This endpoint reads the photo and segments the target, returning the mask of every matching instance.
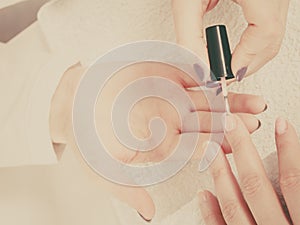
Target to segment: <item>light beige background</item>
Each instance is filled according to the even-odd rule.
[[[116,200],[112,200],[81,169],[76,158],[70,148],[66,150],[59,164],[51,166],[34,166],[0,169],[0,223],[10,225],[24,224],[36,225],[40,224],[75,225],[92,224],[115,225],[138,225],[144,223],[133,210]],[[114,0],[110,1],[100,0],[58,0],[47,4],[39,12],[39,20],[38,25],[52,51],[61,52],[71,57],[78,56],[83,64],[87,65],[99,55],[116,46],[131,41],[146,39],[155,39],[175,41],[170,1],[154,0]],[[296,0],[291,0],[286,36],[280,52],[276,58],[253,76],[245,80],[241,83],[232,85],[229,90],[263,95],[269,107],[267,111],[258,117],[262,120],[262,128],[252,135],[262,157],[265,158],[275,151],[273,136],[275,118],[280,115],[289,119],[296,127],[300,134],[300,76],[299,72],[300,68],[300,2]],[[197,170],[198,162],[190,162],[183,171],[169,181],[149,188],[157,207],[157,214],[153,221],[154,225],[198,225],[202,223],[197,204],[196,194],[202,188],[208,188],[212,190],[210,179],[206,174],[199,174]],[[227,25],[232,49],[238,41],[240,34],[246,25],[239,7],[228,0],[220,2],[217,8],[205,17],[205,25],[223,23]],[[268,170],[273,180],[276,173],[276,158],[272,156],[266,160]]]

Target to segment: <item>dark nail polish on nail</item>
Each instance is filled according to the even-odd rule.
[[[236,78],[238,82],[242,81],[246,74],[248,67],[242,67],[242,68],[238,70],[236,74]]]
[[[201,82],[202,81],[204,80],[204,71],[200,65],[198,64],[194,64],[193,67]]]
[[[207,81],[205,85],[207,88],[213,88],[221,86],[221,84],[217,81]]]
[[[151,219],[147,219],[142,216],[139,212],[137,212],[143,220],[149,223],[153,220]]]
[[[263,111],[264,112],[268,109],[268,105],[266,104],[265,103],[265,107]]]
[[[218,96],[222,91],[222,87],[219,87],[216,91],[216,96]]]
[[[261,122],[262,121],[258,120],[258,126],[256,130],[258,130],[261,126]]]

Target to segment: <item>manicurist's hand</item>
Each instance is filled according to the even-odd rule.
[[[216,159],[212,164],[210,168],[211,175],[214,181],[216,197],[208,191],[200,192],[200,207],[206,225],[221,225],[225,224],[234,225],[260,224],[265,225],[284,225],[289,223],[276,194],[265,172],[262,162],[245,126],[239,118],[233,115],[228,115],[225,121],[225,133],[227,140],[231,146],[239,178],[239,182],[235,179],[228,162],[221,150]],[[300,165],[299,161],[300,157],[300,144],[296,133],[293,127],[285,120],[281,118],[276,120],[275,133],[279,163],[279,176],[281,190],[288,208],[290,216],[294,224],[300,224]]]
[[[210,112],[210,108],[204,93],[200,90],[188,90],[187,88],[196,86],[194,81],[181,71],[173,67],[159,63],[146,62],[132,65],[125,68],[117,72],[107,83],[101,92],[97,103],[95,107],[95,121],[98,133],[105,146],[108,146],[107,150],[113,157],[121,162],[129,164],[142,163],[160,162],[171,154],[177,144],[183,136],[189,136],[194,137],[196,132],[199,136],[196,152],[201,157],[203,145],[210,137],[210,133],[222,133],[223,131],[221,120],[217,124],[220,126],[211,127],[213,117],[215,119],[217,114],[222,116],[223,112]],[[128,120],[128,125],[131,129],[132,134],[141,139],[147,139],[151,134],[148,124],[153,118],[158,117],[164,121],[166,128],[166,133],[163,141],[149,152],[135,151],[121,144],[116,136],[112,127],[112,121],[111,117],[112,107],[121,90],[127,87],[130,88],[130,84],[136,80],[142,78],[147,78],[147,85],[139,89],[140,93],[155,88],[158,95],[166,86],[164,85],[160,88],[156,88],[160,84],[152,80],[153,74],[173,83],[180,90],[190,98],[194,106],[184,104],[180,104],[184,112],[182,116],[183,122],[182,124],[174,107],[163,99],[149,96],[134,104],[127,118],[127,114],[120,114],[121,119]],[[50,125],[52,137],[54,143],[64,143],[76,146],[73,136],[73,132],[71,120],[73,98],[75,94],[78,83],[85,69],[79,65],[75,65],[65,73],[57,90],[53,98],[51,110]],[[116,184],[108,181],[93,172],[87,164],[83,160],[82,164],[90,174],[99,180],[100,185],[104,187],[118,198],[125,202],[140,213],[147,220],[151,220],[155,213],[155,206],[151,197],[145,189],[141,187],[129,187]],[[231,111],[241,118],[246,125],[247,132],[253,132],[259,127],[260,123],[253,115],[263,111],[266,106],[262,97],[250,95],[229,93],[229,100]],[[181,98],[180,94],[171,88],[167,90],[170,97],[176,100]],[[230,152],[231,150],[227,142],[220,143],[225,151]],[[195,122],[195,116],[199,117]],[[197,130],[196,124],[200,124]],[[125,99],[122,103],[127,103]],[[151,139],[148,144],[151,145]],[[130,92],[134,95],[138,94]]]
[[[240,81],[245,75],[252,74],[263,66],[277,54],[280,48],[285,31],[286,20],[289,2],[289,0],[234,0],[242,9],[248,25],[246,29],[243,33],[238,44],[233,52],[232,61],[232,69],[238,81]],[[173,11],[177,41],[181,44],[193,50],[204,59],[206,59],[206,45],[203,36],[203,18],[205,14],[216,6],[219,0],[173,0]]]

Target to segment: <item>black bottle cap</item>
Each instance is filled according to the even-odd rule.
[[[226,79],[230,79],[234,78],[234,76],[231,69],[231,53],[227,35],[226,28],[224,25],[215,25],[217,26],[213,26],[206,28],[206,36],[208,52],[210,65],[211,75],[211,79],[215,81],[220,79],[221,77],[225,77]]]

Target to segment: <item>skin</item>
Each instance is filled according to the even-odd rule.
[[[172,147],[179,139],[181,135],[189,135],[195,133],[199,133],[200,135],[194,157],[200,158],[204,149],[203,145],[209,138],[211,130],[209,118],[212,112],[208,112],[209,109],[207,101],[204,97],[202,91],[190,90],[186,88],[195,87],[195,82],[182,72],[164,64],[160,64],[142,63],[122,70],[107,83],[99,98],[101,99],[96,105],[96,126],[99,126],[98,131],[104,142],[110,146],[109,150],[113,157],[123,162],[130,163],[135,163],[156,162],[165,159],[172,151]],[[178,116],[173,107],[160,99],[151,97],[145,100],[140,102],[133,107],[129,117],[129,125],[132,131],[137,137],[144,138],[149,135],[148,122],[155,116],[159,116],[165,121],[167,128],[167,132],[164,141],[158,146],[150,152],[134,152],[121,145],[115,137],[110,122],[110,110],[114,97],[120,90],[131,82],[139,78],[152,76],[154,74],[160,74],[161,77],[169,79],[178,85],[182,90],[186,92],[194,103],[195,107],[191,113],[184,116],[188,119],[191,114],[197,114],[200,122],[204,126],[199,130],[193,130],[193,126],[185,126],[184,132],[179,121]],[[99,183],[99,187],[106,190],[135,209],[146,219],[152,219],[155,213],[155,206],[151,197],[145,189],[141,187],[131,187],[123,186],[110,182],[95,174],[87,165],[82,158],[77,148],[74,138],[71,120],[72,110],[72,104],[79,81],[85,70],[79,63],[72,67],[64,74],[52,100],[50,116],[50,126],[52,139],[57,152],[59,153],[59,146],[63,144],[69,145],[75,151],[84,170]],[[251,95],[229,93],[229,101],[232,112],[237,114],[245,123],[249,132],[254,132],[258,127],[259,122],[254,115],[263,111],[266,105],[262,97]],[[231,152],[228,142],[225,141],[221,144],[226,152]],[[222,132],[222,125],[219,130],[213,132]]]
[[[283,211],[280,203],[270,181],[267,176],[258,153],[254,145],[251,140],[250,135],[242,121],[234,115],[226,116],[225,128],[229,127],[226,132],[226,138],[231,146],[234,159],[238,174],[239,182],[236,179],[232,172],[226,157],[221,151],[210,168],[210,172],[214,181],[216,197],[208,191],[200,192],[200,208],[206,225],[241,224],[276,224],[281,225],[290,224]],[[278,118],[275,125],[275,135],[279,164],[279,176],[281,190],[288,208],[291,219],[294,225],[300,224],[299,208],[300,206],[300,167],[299,163],[300,151],[300,144],[296,132],[292,125],[282,118]]]
[[[241,8],[248,25],[240,38],[240,40],[233,52],[232,59],[232,70],[235,75],[241,68],[247,68],[246,75],[252,74],[263,66],[277,54],[280,49],[281,43],[284,35],[289,2],[289,0],[234,0]],[[218,4],[219,0],[173,0],[173,12],[177,42],[182,45],[192,50],[208,62],[206,51],[206,46],[203,31],[203,18],[207,12],[213,9]]]
[[[188,126],[185,130],[180,125],[178,117],[170,105],[156,99],[147,99],[134,107],[129,120],[132,131],[138,137],[146,137],[150,134],[147,125],[151,117],[159,115],[166,122],[167,130],[166,138],[162,144],[149,153],[140,153],[132,155],[132,151],[119,145],[118,141],[112,136],[112,129],[106,123],[107,132],[102,133],[104,138],[114,150],[110,153],[118,159],[128,163],[160,161],[168,156],[173,143],[177,142],[182,132],[197,132],[201,134],[196,155],[201,156],[203,143],[208,140],[209,132],[215,132],[210,129],[208,106],[201,92],[185,90],[187,88],[196,86],[194,82],[174,71],[165,73],[164,77],[176,83],[186,91],[196,106],[194,113],[198,114],[203,129],[195,131]],[[248,1],[243,0],[236,2],[241,6],[249,26],[243,34],[239,43],[233,53],[232,66],[234,74],[242,68],[247,67],[247,74],[253,73],[277,54],[283,37],[288,5],[288,0],[273,0],[263,1],[258,0]],[[85,69],[78,64],[70,68],[64,75],[53,97],[49,121],[51,134],[55,149],[59,155],[64,144],[71,145],[78,154],[73,136],[71,118],[72,104],[78,83]],[[177,38],[179,43],[191,49],[208,62],[203,35],[202,19],[204,14],[216,6],[218,2],[217,0],[173,0],[173,9]],[[155,207],[151,197],[143,188],[136,188],[120,186],[107,181],[95,175],[79,156],[81,162],[86,171],[98,180],[100,185],[134,208],[146,219],[152,219],[155,213]],[[250,133],[256,130],[259,124],[253,115],[262,112],[265,108],[265,104],[262,98],[255,96],[230,93],[229,98],[232,112],[237,113],[246,125],[247,129]],[[131,80],[137,79],[138,73],[133,73],[133,77],[127,76],[130,80],[115,80],[110,84],[115,88],[107,88],[103,94],[104,104],[95,106],[99,120],[108,121],[109,111],[100,109],[109,109],[112,103],[110,96],[114,96],[113,90],[119,90]],[[226,141],[221,144],[225,152],[231,152],[230,144]],[[152,69],[146,66],[137,70],[147,71]],[[212,205],[216,205],[215,199]],[[264,8],[270,9],[265,12]]]

